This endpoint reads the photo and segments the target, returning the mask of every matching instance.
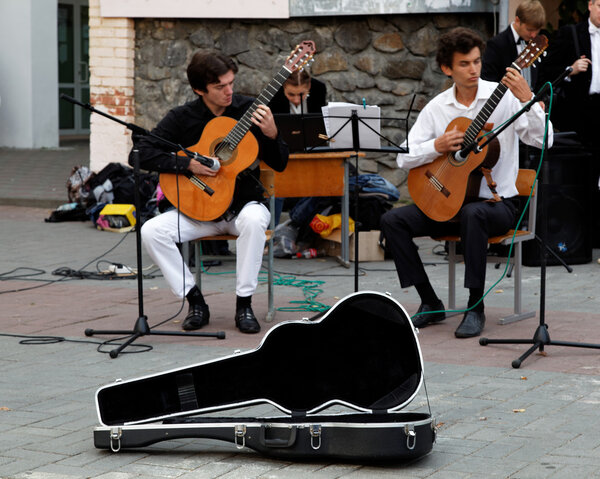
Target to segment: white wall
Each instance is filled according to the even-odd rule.
[[[147,18],[276,18],[289,18],[289,0],[219,0],[215,1],[207,0],[100,0],[101,16],[106,18],[113,17],[134,18],[138,17]]]
[[[0,97],[2,98],[0,108],[0,146],[25,148],[58,147],[58,83],[57,60],[57,0],[0,0]]]

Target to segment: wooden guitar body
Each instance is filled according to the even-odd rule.
[[[300,70],[311,61],[315,50],[314,41],[306,40],[297,45],[276,75],[257,97],[239,121],[223,116],[217,117],[208,122],[203,131],[200,140],[196,145],[186,149],[188,153],[194,152],[203,156],[219,158],[220,168],[215,177],[194,175],[188,170],[182,172],[178,175],[173,173],[164,173],[160,175],[160,186],[168,200],[184,214],[194,219],[202,221],[211,221],[220,217],[227,211],[233,200],[237,176],[253,164],[258,155],[259,147],[257,140],[249,130],[253,126],[252,117],[259,105],[267,105],[293,71]],[[214,193],[209,194],[212,189]]]
[[[232,201],[237,175],[246,169],[256,160],[258,153],[258,143],[252,132],[247,132],[233,150],[227,144],[223,145],[227,135],[238,122],[230,117],[216,117],[207,124],[198,143],[187,149],[205,156],[218,157],[222,166],[215,177],[165,173],[160,174],[160,185],[167,199],[183,213],[192,218],[202,221],[211,221],[218,218],[226,212]],[[193,181],[197,177],[215,191],[211,197],[199,186]],[[217,146],[220,150],[216,154]]]
[[[458,212],[468,197],[477,196],[481,174],[476,170],[483,165],[490,168],[494,166],[499,156],[499,142],[495,140],[478,152],[471,152],[464,161],[457,160],[453,154],[445,154],[438,157],[432,162],[410,170],[407,181],[409,192],[414,202],[427,216],[436,221],[443,222],[452,219]],[[461,131],[466,131],[472,120],[462,117],[458,117],[448,124],[446,131],[456,128]]]
[[[432,162],[410,170],[407,183],[412,198],[421,211],[433,220],[441,222],[447,221],[455,217],[464,203],[478,196],[482,173],[480,167],[491,170],[498,160],[500,152],[499,141],[495,138],[479,151],[470,153],[465,159],[457,159],[455,154],[450,153],[439,156]],[[470,145],[481,137],[481,131],[491,129],[487,121],[508,89],[501,81],[479,112],[475,119],[471,120],[463,117],[457,118],[450,122],[446,131],[456,128],[465,133],[463,146]],[[519,71],[529,66],[537,60],[547,47],[548,41],[544,35],[538,35],[530,42],[511,66]],[[499,200],[489,171],[486,171],[486,178],[494,195],[495,200]]]

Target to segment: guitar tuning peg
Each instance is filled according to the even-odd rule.
[[[544,51],[543,54],[544,57],[547,56],[547,51]]]
[[[532,68],[537,68],[537,64],[535,62],[532,64]]]

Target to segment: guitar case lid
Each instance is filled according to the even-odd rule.
[[[390,296],[377,292],[368,291],[351,294],[339,301],[328,311],[310,319],[282,322],[268,331],[257,349],[136,379],[117,382],[100,388],[95,395],[99,422],[106,426],[147,423],[182,416],[188,416],[264,403],[269,403],[291,417],[305,417],[334,405],[342,405],[364,413],[381,414],[399,411],[415,397],[423,381],[423,363],[420,347],[410,318],[402,306]]]

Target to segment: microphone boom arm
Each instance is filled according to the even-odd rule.
[[[74,98],[62,93],[60,98],[82,107],[94,113],[96,113],[120,124],[131,130],[133,134],[144,136],[148,136],[158,140],[168,146],[176,150],[182,151],[185,155],[202,163],[215,171],[214,167],[215,161],[210,158],[191,151],[181,146],[159,136],[135,124],[126,122],[118,118],[97,109],[88,103],[83,103]],[[204,186],[208,189],[205,190],[210,196],[215,192],[206,185]]]
[[[476,145],[475,151],[480,151],[518,118],[523,114],[529,111],[534,104],[542,100],[546,94],[546,91],[549,87],[550,82],[546,82],[534,97],[517,113],[513,117],[487,138],[486,142],[479,146]],[[553,88],[557,86],[574,70],[569,66],[551,83]]]

